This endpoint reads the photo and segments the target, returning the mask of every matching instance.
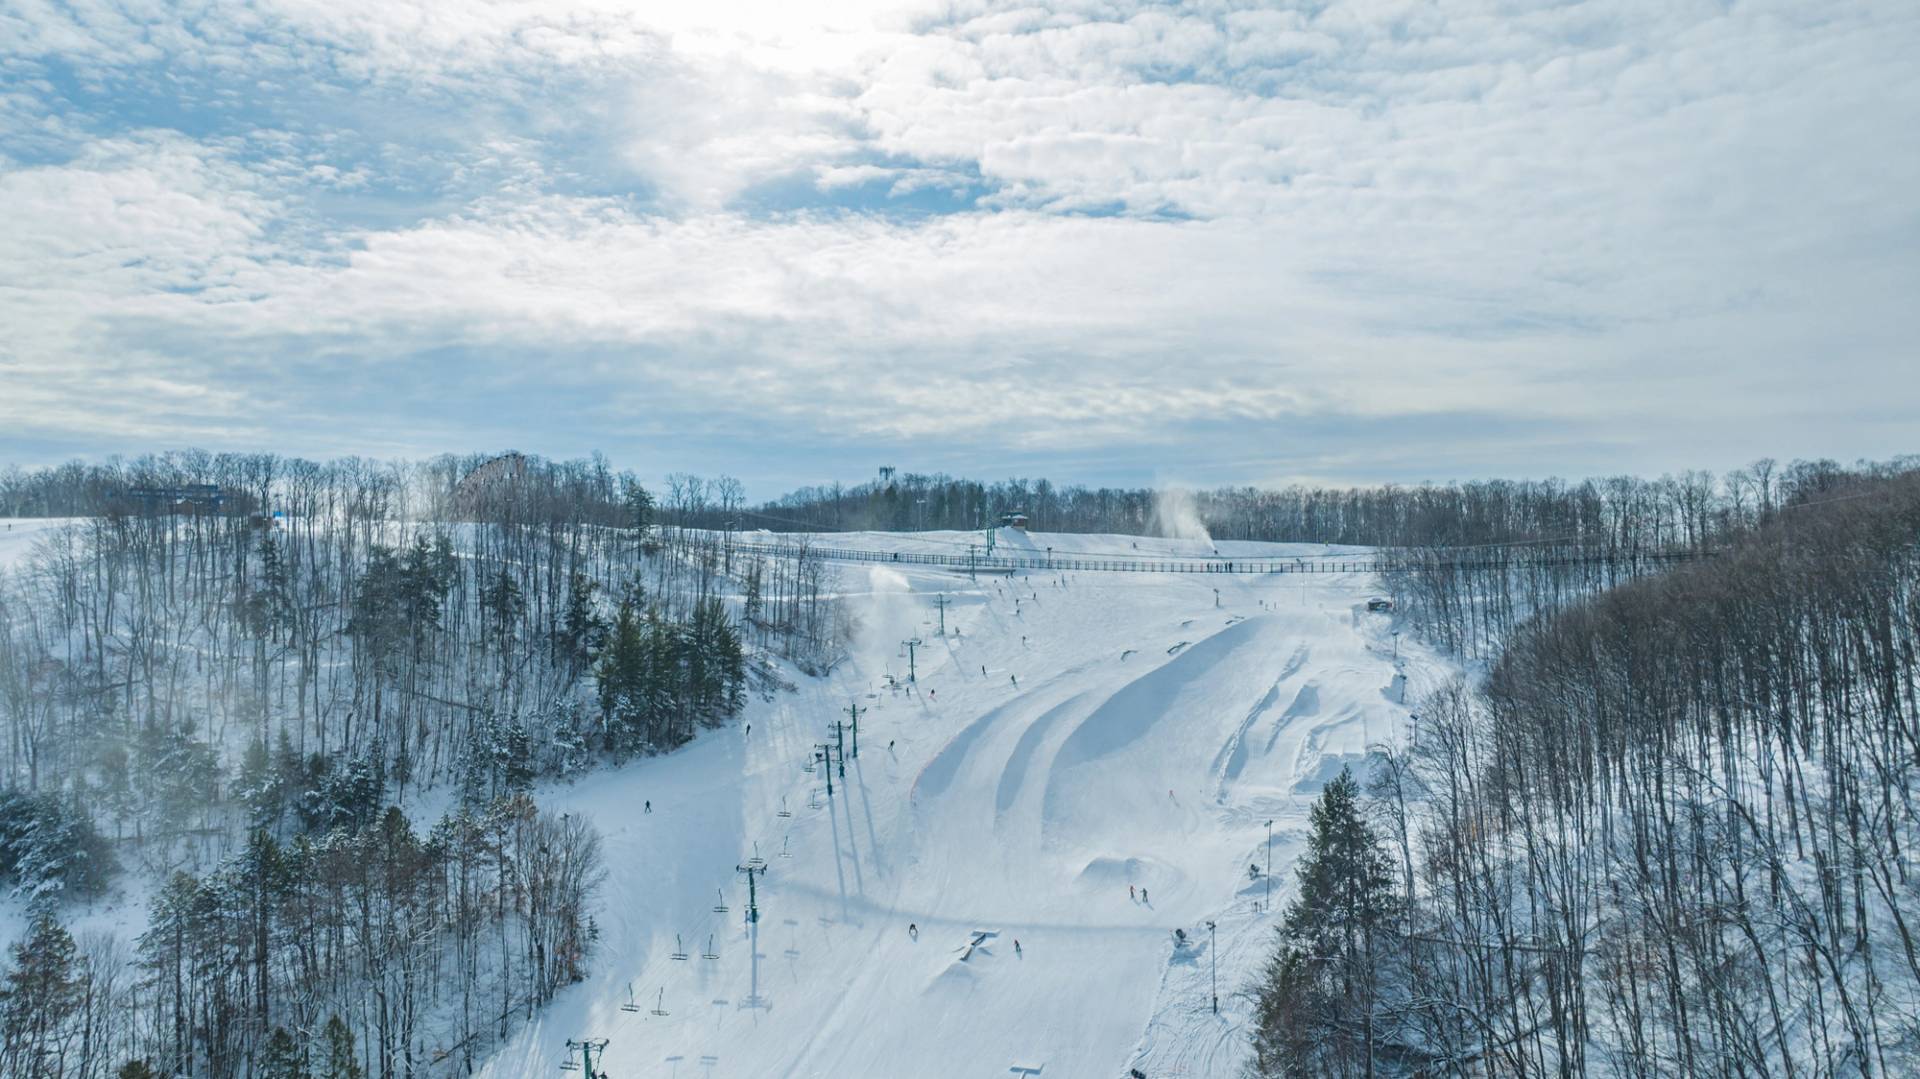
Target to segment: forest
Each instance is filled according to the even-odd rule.
[[[0,968],[0,1075],[384,1078],[463,1073],[593,963],[601,853],[591,825],[540,809],[535,784],[679,747],[800,673],[832,670],[854,630],[829,563],[810,554],[771,560],[736,549],[746,528],[969,527],[1004,509],[1027,509],[1038,529],[1149,532],[1170,527],[1155,493],[901,475],[749,505],[738,481],[673,475],[656,491],[599,459],[559,463],[515,454],[394,463],[184,453],[0,475],[0,514],[61,519],[0,578],[0,881],[29,919]],[[1418,705],[1412,739],[1326,789],[1256,1004],[1254,1072],[1261,1075],[1879,1075],[1920,1069],[1920,877],[1911,869],[1920,732],[1915,666],[1920,610],[1920,469],[1911,461],[1758,463],[1723,475],[1191,493],[1191,508],[1213,536],[1380,546],[1396,623],[1458,658],[1466,677]],[[146,906],[145,932],[130,941],[75,927],[102,898],[132,889]]]
[[[515,454],[394,464],[184,453],[5,476],[0,505],[16,516],[68,516],[0,579],[0,887],[26,903],[30,924],[0,968],[0,1073],[9,1076],[404,1076],[464,1073],[517,1023],[588,968],[594,936],[599,841],[586,822],[547,814],[530,797],[535,781],[673,748],[739,714],[749,694],[780,689],[779,659],[807,671],[831,667],[850,627],[822,562],[740,558],[727,532],[699,532],[674,523],[709,498],[737,498],[738,483],[673,476],[661,497],[600,461],[552,462]],[[146,932],[131,945],[67,928],[103,895],[152,883]]]
[[[1479,679],[1458,682],[1420,704],[1410,746],[1381,748],[1363,794],[1353,780],[1329,786],[1318,805],[1299,884],[1256,997],[1255,1075],[1677,1075],[1838,1077],[1912,1074],[1920,1068],[1920,881],[1910,852],[1920,837],[1920,669],[1920,470],[1899,462],[1887,466],[1795,468],[1759,507],[1737,513],[1730,491],[1715,496],[1725,520],[1706,537],[1713,555],[1577,595],[1549,598],[1506,626]],[[1430,635],[1455,644],[1475,639],[1472,607],[1490,602],[1483,589],[1422,609]]]

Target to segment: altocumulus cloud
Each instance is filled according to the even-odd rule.
[[[0,454],[19,461],[184,443],[384,454],[503,444],[565,455],[602,447],[648,469],[727,467],[771,487],[894,457],[924,468],[1067,471],[1081,479],[1403,479],[1731,465],[1761,453],[1879,456],[1909,451],[1920,394],[1920,144],[1910,128],[1920,104],[1920,10],[1909,3],[1461,3],[1181,4],[584,4],[36,3],[0,7]]]

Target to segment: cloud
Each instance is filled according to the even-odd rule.
[[[927,465],[1119,462],[1146,475],[1175,454],[1228,480],[1286,475],[1420,479],[1424,468],[1539,473],[1729,464],[1755,454],[1877,455],[1911,449],[1894,405],[1920,407],[1914,348],[1920,149],[1903,131],[1920,97],[1920,19],[1902,5],[1370,4],[1236,11],[1232,5],[689,5],[684,7],[262,3],[230,5],[16,5],[0,18],[0,192],[14,219],[0,234],[0,417],[20,446],[105,442],[298,440],[314,452],[354,452],[367,439],[452,449],[475,430],[533,448],[581,439],[653,455],[759,439],[769,483],[806,479],[866,445],[925,455]],[[465,424],[425,415],[404,439],[395,430],[452,383]],[[355,408],[353,387],[378,392],[382,407]]]

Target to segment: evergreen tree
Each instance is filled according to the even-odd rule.
[[[518,585],[503,567],[481,596],[481,602],[490,619],[490,629],[500,650],[504,653],[512,646],[514,629],[525,612],[525,601]]]
[[[1258,989],[1252,1072],[1258,1076],[1333,1075],[1374,1075],[1376,1044],[1373,1025],[1378,983],[1375,955],[1376,939],[1390,924],[1396,909],[1392,859],[1360,811],[1358,785],[1346,769],[1328,785],[1311,810],[1308,847],[1298,866],[1299,892],[1286,911],[1277,946]]]
[[[266,1041],[257,1075],[259,1079],[313,1079],[305,1063],[304,1052],[289,1032],[283,1026],[275,1026]]]
[[[602,645],[607,629],[605,621],[595,607],[596,583],[590,578],[576,571],[570,578],[568,596],[560,628],[554,633],[557,658],[564,664],[570,678],[575,677],[589,664]]]
[[[11,967],[0,984],[0,1045],[9,1064],[0,1071],[24,1076],[42,1074],[43,1055],[58,1054],[72,1034],[68,1027],[80,1005],[83,985],[76,969],[76,946],[70,934],[54,917],[49,905],[36,905],[26,936],[13,945]]]
[[[365,1074],[354,1051],[352,1034],[338,1015],[332,1015],[323,1028],[322,1037],[325,1058],[324,1069],[314,1079],[365,1079]]]
[[[646,704],[650,671],[648,643],[631,602],[622,602],[597,670],[600,701],[608,746],[617,753],[627,750],[644,737]]]

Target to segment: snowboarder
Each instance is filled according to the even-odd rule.
[[[908,930],[910,938],[917,940],[918,933],[917,924],[910,923]]]
[[[650,814],[651,810],[651,804],[649,799],[643,802],[643,812]]]

